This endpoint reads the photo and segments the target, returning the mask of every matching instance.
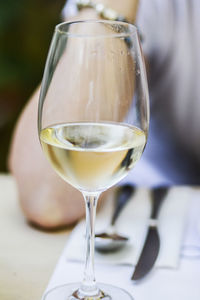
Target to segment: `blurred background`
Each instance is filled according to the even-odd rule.
[[[66,0],[6,0],[0,0],[0,141],[0,172],[7,172],[7,158],[13,130],[17,119],[22,109],[32,93],[41,80],[47,53],[55,25],[61,21],[61,12]]]

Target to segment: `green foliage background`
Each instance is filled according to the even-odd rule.
[[[61,21],[61,12],[66,0],[0,0],[0,172],[7,172],[7,157],[13,129],[17,118],[22,108],[29,97],[41,80],[47,53],[55,25]]]

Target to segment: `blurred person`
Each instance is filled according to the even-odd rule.
[[[149,136],[146,149],[140,162],[129,174],[125,180],[138,185],[153,186],[163,184],[167,185],[178,184],[200,184],[200,120],[199,116],[200,98],[200,87],[198,80],[200,73],[200,33],[199,29],[200,5],[199,1],[191,0],[142,0],[138,1],[128,0],[99,0],[98,2],[116,10],[120,14],[126,17],[129,22],[135,21],[143,37],[143,50],[147,61],[151,106],[151,119]],[[13,138],[9,162],[10,168],[17,182],[21,204],[25,214],[30,221],[42,227],[51,228],[72,223],[79,219],[84,213],[84,202],[79,192],[63,181],[58,177],[47,163],[40,147],[37,132],[37,107],[39,95],[39,90],[37,90],[26,106],[17,124]],[[94,19],[99,17],[93,9],[84,9],[79,12],[76,7],[75,1],[67,1],[63,13],[66,19]]]

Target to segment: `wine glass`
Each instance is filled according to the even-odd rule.
[[[39,136],[44,153],[53,168],[64,180],[82,193],[85,201],[86,211],[86,254],[84,274],[82,283],[70,283],[52,290],[45,295],[44,300],[73,300],[77,299],[86,300],[98,300],[103,299],[124,300],[133,299],[131,295],[123,289],[105,284],[96,283],[94,272],[94,227],[97,202],[100,194],[124,178],[140,158],[144,149],[147,139],[149,120],[149,101],[145,67],[140,44],[136,27],[127,23],[110,21],[91,21],[64,22],[56,26],[47,60],[42,83],[38,112],[38,124]]]

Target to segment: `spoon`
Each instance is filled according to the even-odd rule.
[[[125,205],[130,199],[135,190],[134,186],[127,184],[119,188],[116,197],[115,209],[112,217],[110,225],[105,232],[95,234],[95,249],[98,251],[102,252],[106,252],[115,251],[123,247],[128,242],[129,238],[120,234],[116,232],[115,225],[116,221]]]

